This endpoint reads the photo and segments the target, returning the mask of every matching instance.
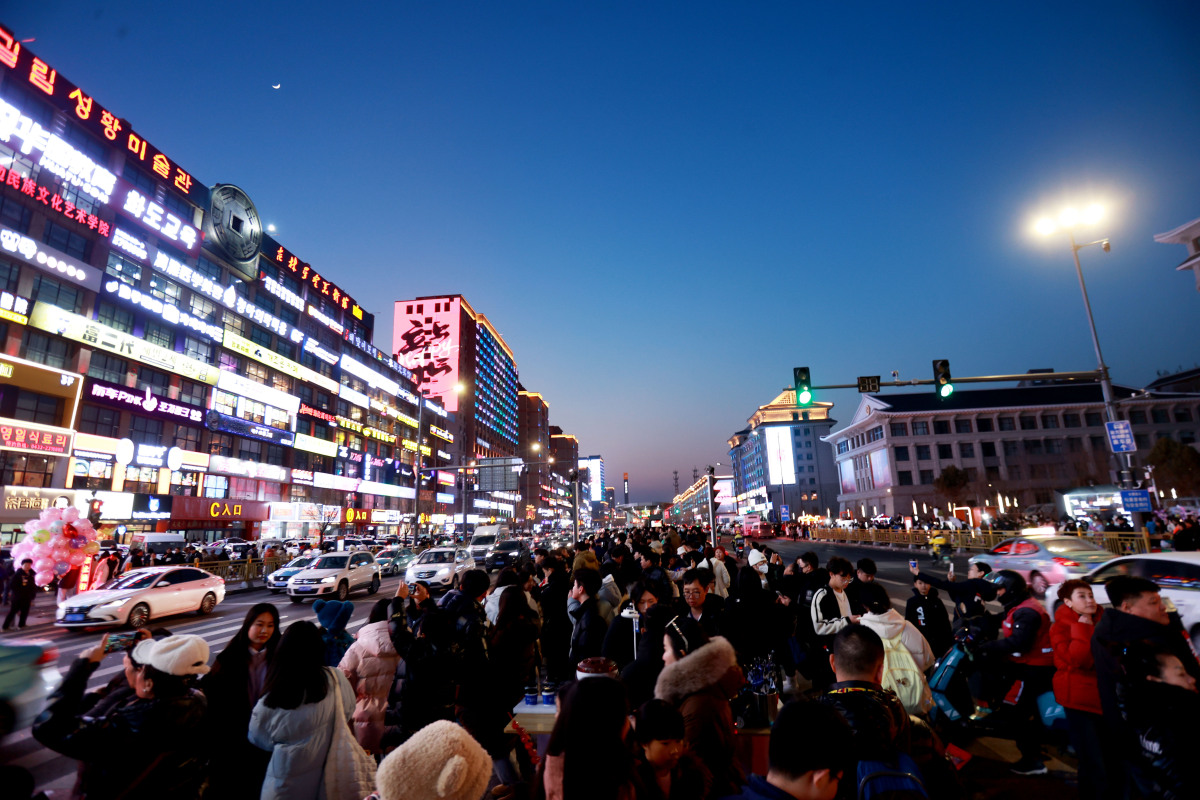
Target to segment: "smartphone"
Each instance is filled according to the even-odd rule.
[[[108,634],[104,650],[105,654],[126,650],[130,650],[139,640],[138,631],[131,631],[129,632],[121,632]]]

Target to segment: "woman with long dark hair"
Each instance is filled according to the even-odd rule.
[[[254,708],[248,731],[250,743],[271,753],[260,797],[264,800],[313,800],[324,795],[324,766],[335,725],[347,725],[355,708],[354,693],[341,670],[324,666],[325,643],[317,626],[307,621],[298,621],[290,625],[282,637],[267,676],[265,693]],[[337,699],[335,692],[340,692],[342,716],[336,715]]]
[[[229,749],[232,763],[237,765],[237,769],[218,769],[211,773],[209,791],[223,798],[257,798],[269,758],[262,750],[250,744],[247,735],[253,709],[264,691],[267,676],[281,637],[278,609],[272,603],[257,603],[249,609],[239,630],[216,658],[210,672],[203,679],[201,685],[208,703],[208,730],[214,741],[224,742]]]
[[[560,708],[548,745],[539,776],[538,797],[547,800],[633,800],[636,795],[632,753],[625,740],[629,730],[628,705],[624,689],[619,681],[605,676],[578,680],[560,699]]]

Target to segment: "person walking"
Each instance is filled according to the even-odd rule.
[[[381,742],[385,729],[385,711],[401,660],[389,631],[388,609],[391,601],[385,598],[375,603],[365,625],[359,629],[355,642],[348,649],[338,665],[355,692],[356,700],[353,717],[353,725],[356,739],[368,753],[381,753]]]
[[[354,708],[354,692],[342,671],[325,665],[326,646],[318,627],[309,621],[297,621],[290,625],[280,640],[275,660],[267,675],[266,692],[253,709],[248,731],[249,742],[271,754],[260,796],[262,800],[316,800],[325,798],[324,781],[325,764],[335,726],[349,724]],[[342,715],[336,715],[340,696]]]
[[[29,558],[24,558],[19,569],[15,572],[11,580],[12,605],[4,621],[3,630],[8,632],[15,618],[18,622],[18,627],[23,630],[26,626],[27,618],[38,589],[35,580],[35,574],[33,570],[33,560]]]

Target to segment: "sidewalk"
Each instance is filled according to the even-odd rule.
[[[35,627],[54,623],[57,606],[56,593],[40,590],[33,602],[27,620],[26,631]],[[0,605],[0,622],[6,617],[12,607],[11,602]],[[19,619],[13,621],[13,626],[7,634],[12,635],[20,631],[17,627]]]

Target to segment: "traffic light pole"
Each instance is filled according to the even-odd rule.
[[[1102,372],[1098,371],[1089,371],[1054,373],[1024,373],[1018,374],[957,377],[953,379],[954,384],[965,383],[1009,382],[1045,378],[1043,379],[1088,382],[1102,380]],[[915,379],[906,381],[879,382],[879,387],[900,387],[930,385],[935,385],[936,381],[932,379]],[[836,384],[812,386],[811,390],[858,389],[858,383],[853,384]]]

